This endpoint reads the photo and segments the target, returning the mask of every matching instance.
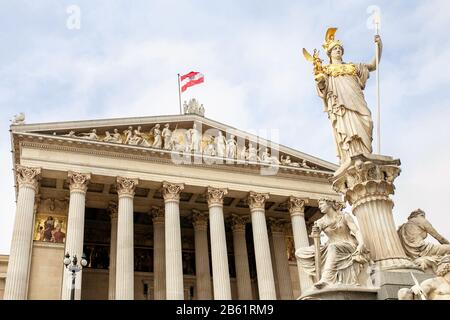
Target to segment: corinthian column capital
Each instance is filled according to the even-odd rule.
[[[208,217],[208,213],[206,212],[202,212],[194,209],[193,211],[192,209],[193,214],[192,215],[192,219],[193,225],[195,230],[201,230],[201,229],[205,230],[207,229]]]
[[[91,174],[89,173],[81,173],[70,171],[68,173],[68,180],[69,184],[70,192],[79,192],[86,193],[87,191],[87,187],[91,178]]]
[[[299,198],[297,197],[291,196],[290,198],[289,196],[288,205],[289,211],[291,216],[298,215],[304,216],[304,212],[305,206],[308,202],[308,199]]]
[[[249,216],[245,216],[234,214],[232,214],[230,218],[231,226],[233,232],[245,232],[245,228],[246,224],[250,221]]]
[[[184,184],[180,183],[175,183],[163,182],[163,193],[164,201],[174,201],[178,202],[180,198],[181,191],[184,190]]]
[[[157,206],[152,206],[152,207],[150,210],[150,215],[151,213],[153,223],[156,224],[160,223],[164,223],[164,212],[162,208]]]
[[[117,177],[116,185],[117,191],[119,197],[124,196],[130,197],[134,197],[135,191],[135,189],[139,182],[137,178],[131,178]]]
[[[111,220],[116,219],[117,219],[118,215],[118,205],[116,201],[110,201],[108,204],[108,209],[110,216]]]
[[[224,188],[218,188],[208,187],[207,192],[207,197],[208,205],[209,207],[214,206],[223,206],[223,201],[224,197],[228,192],[228,190]]]
[[[389,196],[394,193],[395,188],[394,181],[401,171],[400,166],[400,160],[384,156],[377,157],[370,155],[357,155],[352,157],[350,162],[346,166],[339,169],[339,173],[333,177],[332,186],[335,191],[344,195],[346,200],[352,206],[352,210],[367,202],[378,201],[388,201],[392,207],[393,203]]]
[[[17,180],[19,185],[19,189],[21,187],[27,186],[25,187],[33,188],[37,193],[39,178],[40,180],[41,169],[39,168],[28,167],[20,165],[16,165],[15,172],[16,172]]]
[[[276,219],[272,217],[270,217],[268,218],[268,222],[271,232],[274,233],[284,233],[285,231],[285,225],[287,221],[283,219]]]
[[[259,209],[265,209],[265,203],[268,198],[269,200],[269,194],[267,193],[258,193],[251,191],[248,197],[248,203],[250,210]]]

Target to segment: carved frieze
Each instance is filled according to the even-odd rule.
[[[224,132],[219,129],[217,135],[211,135],[211,133],[204,132],[201,127],[202,123],[199,125],[194,123],[192,128],[188,129],[178,127],[179,124],[175,124],[175,129],[171,131],[169,123],[166,123],[162,129],[161,124],[157,123],[146,132],[139,126],[135,129],[132,125],[120,133],[118,128],[111,127],[106,130],[94,128],[90,129],[89,132],[76,132],[72,129],[67,133],[58,135],[64,137],[89,140],[89,143],[110,143],[152,148],[156,149],[186,153],[190,154],[191,152],[202,153],[206,156],[214,158],[227,159],[224,163],[228,164],[233,163],[238,159],[240,163],[255,162],[263,166],[272,165],[276,166],[281,165],[288,171],[290,168],[319,169],[317,166],[310,162],[292,155],[280,154],[279,150],[272,148],[268,145],[261,145],[250,140],[241,138],[230,132]],[[193,110],[197,108],[197,104],[190,104],[189,110]],[[188,113],[198,113],[189,111]]]

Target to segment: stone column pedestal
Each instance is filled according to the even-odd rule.
[[[369,250],[373,260],[381,270],[417,269],[406,255],[402,247],[394,222],[392,213],[393,203],[389,196],[395,192],[394,180],[400,173],[400,160],[388,156],[360,154],[352,157],[337,170],[332,180],[334,190],[342,194],[352,207],[353,213],[357,218],[364,241]]]

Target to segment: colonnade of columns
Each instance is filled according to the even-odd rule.
[[[233,240],[238,299],[253,299],[245,231],[247,222],[251,222],[255,255],[259,297],[263,300],[277,299],[275,279],[279,285],[279,299],[293,299],[292,286],[287,258],[284,231],[284,225],[273,219],[269,220],[274,260],[272,258],[265,212],[265,204],[270,194],[250,192],[247,199],[251,215],[245,216],[232,214],[230,218]],[[208,187],[206,194],[209,212],[194,211],[192,218],[195,235],[197,299],[232,299],[223,207],[223,201],[228,189]],[[150,212],[153,220],[154,232],[154,281],[155,299],[184,300],[182,252],[180,217],[180,196],[185,184],[164,182],[162,186],[164,209],[153,206]],[[119,201],[110,203],[109,210],[111,221],[111,237],[108,299],[134,300],[134,251],[133,208],[134,192],[139,180],[133,178],[117,177],[116,184]],[[31,247],[33,234],[33,210],[40,169],[18,166],[16,170],[19,187],[16,216],[4,297],[8,299],[26,299]],[[84,223],[86,194],[91,175],[87,173],[68,172],[70,193],[67,236],[64,251],[81,258],[83,249]],[[305,200],[291,197],[289,203],[295,245],[295,249],[308,244],[304,215]],[[61,299],[70,299],[71,278],[69,273],[64,271]],[[77,276],[75,298],[80,300],[81,292],[82,271]],[[309,278],[299,270],[302,289],[310,282]],[[208,226],[210,237],[212,270],[210,270],[208,251]]]

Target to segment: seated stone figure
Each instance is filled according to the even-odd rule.
[[[429,267],[435,270],[436,266],[444,255],[450,254],[450,245],[447,239],[446,239],[436,231],[429,221],[425,217],[425,213],[422,209],[417,209],[410,214],[407,222],[399,227],[398,232],[401,242],[406,254],[418,265],[424,270]],[[425,242],[425,240],[428,234],[434,237],[441,244],[436,244]]]
[[[320,280],[313,285],[319,289],[327,285],[337,284],[356,285],[361,285],[358,281],[358,277],[363,268],[370,260],[369,253],[364,244],[362,236],[353,219],[350,215],[341,211],[340,206],[336,201],[321,199],[319,202],[319,208],[324,216],[315,222],[314,227],[318,233],[323,232],[327,235],[328,240],[325,244],[320,246],[320,266],[322,271],[320,276]],[[316,271],[315,264],[315,250],[314,246],[299,248],[296,252],[296,256],[299,264],[304,271],[311,276],[315,276]]]
[[[421,284],[417,284],[410,288],[403,288],[398,291],[398,296],[399,300],[450,300],[450,255],[446,255],[446,256],[442,258],[438,265],[436,273],[437,277],[425,280]]]

